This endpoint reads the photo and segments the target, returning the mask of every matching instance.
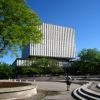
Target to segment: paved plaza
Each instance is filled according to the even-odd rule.
[[[22,81],[22,82],[26,82],[25,81],[30,83],[31,81],[32,83],[37,85],[37,95],[34,96],[28,99],[26,98],[22,99],[25,100],[75,100],[71,95],[72,91],[77,88],[83,86],[82,84],[87,85],[86,82],[93,83],[87,88],[90,89],[90,93],[92,89],[93,90],[95,94],[96,91],[98,95],[98,91],[100,94],[100,89],[96,87],[97,84],[100,88],[100,81],[94,80],[96,81],[94,81],[78,80],[74,79],[72,84],[71,85],[70,89],[71,90],[67,91],[67,87],[65,81],[66,80],[60,80],[64,78],[59,79],[54,77],[52,79],[47,77],[48,78],[41,77],[37,77],[35,78],[31,78],[16,80],[17,81],[23,80]],[[9,81],[7,80],[0,80],[1,82],[4,81]],[[88,94],[83,94],[86,95]],[[95,96],[90,96],[93,97]],[[82,85],[79,85],[80,84]]]
[[[58,91],[59,93],[58,94],[50,95],[46,95],[42,97],[41,98],[41,93],[38,92],[38,95],[33,99],[38,100],[76,100],[72,98],[74,97],[71,96],[72,89],[73,90],[81,85],[75,84],[71,84],[71,86],[70,91],[67,91],[66,86],[67,85],[63,82],[49,82],[41,81],[43,82],[39,81],[36,81],[37,86],[38,85],[37,89],[38,87],[38,90],[47,91]]]

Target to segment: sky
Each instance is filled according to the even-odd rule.
[[[40,18],[42,22],[58,25],[68,27],[74,28],[75,29],[76,47],[77,53],[83,49],[94,48],[98,48],[96,49],[100,50],[100,44],[99,46],[100,40],[100,0],[27,0],[27,3],[30,8],[37,13]],[[5,62],[11,65],[16,58],[17,57],[12,57],[9,53],[8,55],[6,55],[2,58],[0,58],[1,63],[2,62]],[[19,57],[21,57],[21,53],[19,53]]]

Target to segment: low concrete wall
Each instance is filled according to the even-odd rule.
[[[0,88],[0,100],[13,100],[20,99],[20,100],[25,98],[25,99],[33,96],[37,94],[37,86],[38,85],[34,84],[29,83],[31,84],[24,82],[25,85],[26,83],[26,86],[15,87],[5,88]],[[8,81],[8,83],[9,83],[9,82]],[[15,82],[14,81],[14,83],[15,83]],[[27,84],[28,84],[29,85],[27,85]]]

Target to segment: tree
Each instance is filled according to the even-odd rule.
[[[44,58],[38,58],[36,59],[35,57],[34,62],[32,65],[32,67],[36,69],[37,67],[38,71],[37,69],[38,73],[43,74],[63,74],[64,72],[63,68],[60,66],[59,67],[58,61],[54,59]]]
[[[100,70],[100,51],[99,51],[96,49],[84,49],[80,51],[79,55],[78,55],[80,59],[72,64],[72,70],[74,70],[74,73],[78,74],[76,73],[79,72],[81,73],[79,74],[86,74],[84,75],[89,74],[99,74],[100,72],[99,68]]]
[[[4,63],[1,64],[0,62],[0,78],[4,79],[2,78],[8,78],[12,77],[13,71],[12,72],[12,67],[11,66]]]
[[[42,35],[40,30],[39,30],[37,26],[41,24],[40,20],[36,13],[34,12],[27,6],[26,1],[27,0],[0,0],[0,53],[3,54],[9,52],[7,51],[11,51],[12,53],[16,54],[16,50],[17,52],[20,47],[21,50],[24,46],[28,45],[29,41],[31,40],[35,43],[39,42],[41,38]]]
[[[92,62],[99,62],[100,60],[100,51],[99,51],[96,49],[84,49],[78,54],[80,55],[78,55],[81,61]]]

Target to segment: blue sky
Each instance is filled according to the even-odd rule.
[[[30,8],[38,14],[42,21],[43,22],[59,25],[63,26],[70,27],[74,28],[76,32],[76,41],[77,53],[84,48],[98,48],[96,49],[100,50],[100,44],[99,46],[100,40],[100,0],[27,0],[27,2]],[[12,63],[15,59],[17,57],[13,57],[9,54],[0,59],[0,61],[6,62],[8,63]],[[19,58],[21,56],[20,54]]]

